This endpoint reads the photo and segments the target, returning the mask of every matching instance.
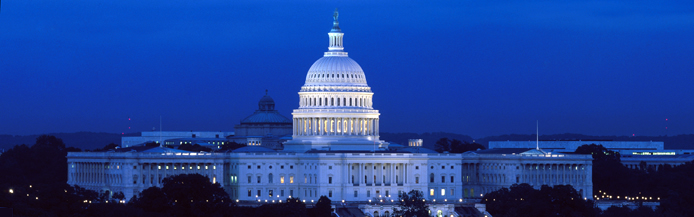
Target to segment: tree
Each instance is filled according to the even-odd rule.
[[[447,138],[440,138],[435,144],[435,151],[442,153],[443,152],[452,150],[451,149],[451,140],[450,140]]]
[[[593,195],[599,195],[601,191],[606,191],[613,195],[630,195],[636,188],[637,182],[634,182],[635,176],[634,171],[630,170],[620,163],[620,156],[618,152],[610,151],[601,145],[591,144],[589,145],[583,145],[577,148],[576,153],[583,154],[591,154],[593,158],[592,172],[593,182]]]
[[[282,203],[272,204],[265,204],[259,207],[255,210],[255,214],[252,216],[259,217],[273,217],[277,216],[290,217],[305,217],[309,215],[307,211],[306,206],[299,198],[287,198],[286,202]]]
[[[105,151],[114,150],[120,147],[120,146],[114,143],[111,143],[107,145],[100,149],[96,149],[93,151]]]
[[[470,143],[466,141],[462,141],[455,139],[451,140],[447,138],[440,138],[435,144],[435,149],[437,152],[462,153],[469,151],[472,151],[480,149],[485,149],[485,147],[480,144],[476,143]]]
[[[225,144],[221,145],[220,149],[218,150],[222,151],[233,150],[243,147],[247,146],[245,144],[241,144],[231,141],[233,142],[225,142]]]
[[[412,217],[417,216],[421,217],[424,216],[429,216],[429,208],[425,201],[424,202],[424,197],[422,192],[417,190],[412,190],[407,193],[399,193],[399,209],[394,211],[392,215],[397,216]]]
[[[514,184],[509,188],[504,188],[484,195],[482,202],[486,204],[488,211],[495,216],[591,216],[595,216],[597,212],[593,208],[592,201],[585,201],[572,186],[566,185],[555,185],[554,187],[542,186],[541,190],[537,190],[528,184],[524,183],[522,184]]]
[[[327,196],[323,195],[324,196],[321,196],[313,209],[312,214],[313,217],[330,217],[332,212],[331,201]]]
[[[202,152],[200,151],[207,152],[211,152],[211,149],[207,147],[200,146],[199,144],[192,144],[194,145],[188,144],[183,144],[178,147],[179,150],[184,150],[194,152]]]
[[[222,213],[234,207],[235,205],[224,190],[219,183],[211,183],[209,178],[198,174],[183,174],[165,178],[162,180],[163,188],[153,187],[146,189],[137,196],[130,200],[130,204],[141,208],[146,211],[159,213],[166,212],[175,216],[208,216]]]

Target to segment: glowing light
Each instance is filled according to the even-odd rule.
[[[13,194],[14,193],[13,189],[9,189],[9,193]]]

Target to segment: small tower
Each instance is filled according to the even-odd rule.
[[[337,8],[336,9],[333,16],[334,20],[333,22],[333,26],[331,30],[328,34],[330,39],[329,51],[340,51],[344,50],[343,43],[343,37],[344,33],[342,33],[339,24],[338,18],[339,14]]]
[[[423,144],[423,140],[421,139],[409,139],[408,142],[408,146],[411,147],[421,147]]]

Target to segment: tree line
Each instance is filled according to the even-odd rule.
[[[558,185],[553,187],[543,186],[538,190],[527,184],[514,185],[509,188],[503,188],[485,195],[482,202],[487,204],[487,210],[496,217],[515,216],[599,216],[603,217],[620,216],[672,216],[677,217],[691,216],[694,211],[694,184],[694,163],[690,162],[677,166],[666,165],[655,167],[648,167],[643,161],[638,169],[631,169],[621,164],[621,157],[618,152],[610,151],[601,145],[592,144],[580,146],[575,152],[579,154],[590,154],[593,158],[593,194],[604,200],[601,195],[610,195],[614,201],[618,195],[623,201],[625,196],[640,199],[634,200],[637,204],[646,201],[653,201],[660,202],[660,206],[656,210],[646,207],[639,207],[633,210],[626,207],[611,207],[604,211],[592,207],[596,197],[583,200],[571,186]]]

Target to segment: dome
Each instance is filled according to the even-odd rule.
[[[269,111],[274,110],[275,106],[274,100],[267,94],[268,91],[266,90],[266,95],[262,97],[258,103],[259,107],[259,110],[264,111]]]
[[[250,124],[261,123],[293,123],[289,118],[285,117],[278,112],[275,108],[275,104],[273,99],[268,95],[266,89],[266,95],[263,96],[258,103],[259,107],[253,114],[245,118],[241,122],[242,124],[247,123],[245,124],[252,123]]]
[[[364,72],[358,63],[345,55],[346,56],[325,56],[317,60],[309,69],[306,79],[306,85],[319,85],[323,84],[328,85],[357,85],[366,86],[366,80]]]

